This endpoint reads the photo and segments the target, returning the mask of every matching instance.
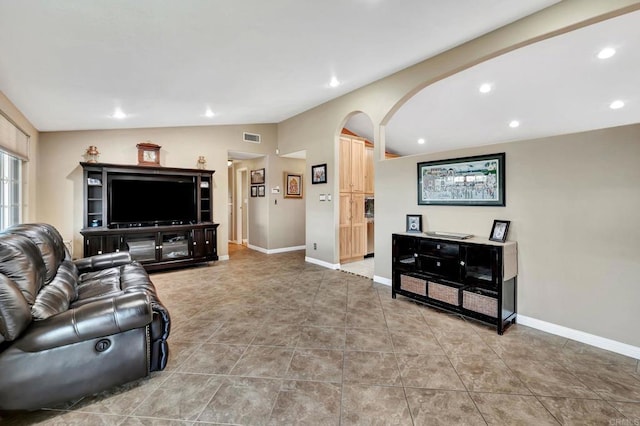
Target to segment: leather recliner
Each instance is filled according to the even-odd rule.
[[[152,282],[142,266],[131,260],[128,252],[110,253],[72,261],[58,231],[49,224],[22,224],[11,227],[0,233],[0,410],[29,410],[47,407],[93,394],[124,383],[147,376],[151,372],[165,369],[168,358],[169,314],[158,298]]]

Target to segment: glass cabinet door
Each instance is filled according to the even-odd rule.
[[[156,262],[156,255],[157,245],[156,243],[157,233],[153,232],[154,233],[147,233],[133,234],[126,237],[126,248],[129,252],[133,260],[135,260],[141,263],[148,262]]]
[[[461,256],[463,264],[463,279],[466,283],[479,285],[490,288],[496,286],[499,275],[497,269],[499,253],[497,249],[484,246],[475,246],[469,245],[464,247],[464,255]]]
[[[393,250],[393,261],[398,266],[411,269],[415,268],[416,260],[415,240],[413,237],[397,236],[395,238]]]
[[[189,250],[189,241],[190,231],[178,231],[176,232],[163,232],[161,238],[161,259],[166,260],[186,258],[190,257]]]

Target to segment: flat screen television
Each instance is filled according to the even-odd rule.
[[[197,219],[197,190],[195,181],[192,177],[175,176],[110,175],[108,182],[107,194],[108,200],[108,226],[112,228],[125,227],[182,224],[195,223]]]

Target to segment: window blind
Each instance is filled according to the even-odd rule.
[[[0,149],[17,157],[24,161],[28,161],[29,153],[29,135],[21,129],[0,110]]]

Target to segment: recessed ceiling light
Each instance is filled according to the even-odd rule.
[[[487,93],[491,91],[492,89],[492,85],[488,83],[484,83],[479,87],[479,91],[482,93]]]
[[[339,86],[340,85],[340,81],[336,78],[338,77],[333,76],[330,81],[329,84],[330,87],[334,88]]]
[[[520,122],[517,120],[513,120],[509,123],[509,127],[514,128],[516,128],[520,126]]]
[[[604,48],[598,53],[597,57],[600,59],[607,59],[615,55],[616,51],[615,49],[611,47],[606,47],[608,48]]]
[[[111,117],[117,119],[123,119],[127,117],[127,115],[123,112],[121,108],[117,107],[118,108],[115,108],[114,112]]]
[[[426,142],[424,138],[420,138],[417,140],[418,144],[425,144],[425,142]]]
[[[625,103],[621,100],[618,100],[614,101],[608,106],[612,109],[619,109],[624,107]]]
[[[205,116],[209,118],[211,118],[215,116],[214,112],[209,108],[208,107],[205,113]]]

